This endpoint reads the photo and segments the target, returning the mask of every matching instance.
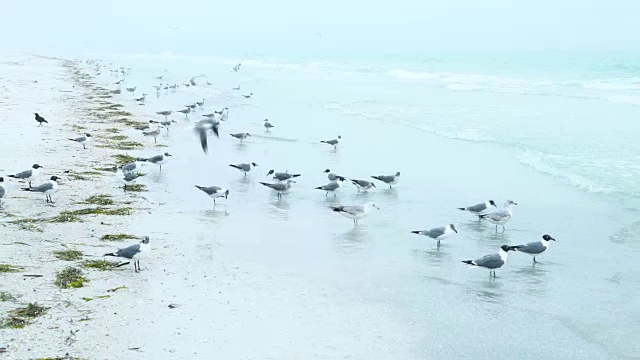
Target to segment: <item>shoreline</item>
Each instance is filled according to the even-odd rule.
[[[22,126],[33,144],[44,143],[37,151],[47,155],[29,160],[30,152],[16,153],[11,169],[3,169],[3,173],[13,173],[35,161],[44,167],[34,186],[54,175],[62,178],[57,192],[53,195],[54,205],[45,204],[44,197],[20,191],[21,184],[13,179],[4,182],[8,192],[0,215],[4,238],[0,263],[10,265],[0,275],[2,282],[0,345],[6,352],[1,355],[6,359],[53,358],[67,356],[71,359],[96,358],[93,348],[101,342],[91,336],[100,325],[91,320],[98,313],[109,313],[128,301],[125,295],[131,282],[126,279],[133,272],[129,265],[114,269],[100,255],[137,242],[139,237],[132,225],[131,214],[149,209],[150,205],[141,192],[123,192],[121,179],[115,179],[114,167],[126,160],[127,151],[138,149],[142,150],[155,148],[132,140],[126,133],[134,127],[147,122],[137,120],[102,84],[95,82],[85,64],[54,58],[25,56],[21,61],[40,63],[27,72],[37,72],[44,67],[59,69],[54,74],[29,77],[23,80],[40,87],[54,84],[50,90],[41,91],[40,100],[45,100],[51,108],[38,110],[51,120],[41,128],[30,118]],[[57,274],[70,267],[80,270],[83,278],[70,283],[65,290],[55,285]],[[93,142],[88,149],[66,139],[86,133],[92,134]],[[28,304],[42,306],[36,314],[15,312]],[[33,87],[16,90],[23,93],[36,92]],[[45,132],[45,141],[41,141],[38,132]],[[14,134],[9,130],[5,136],[9,138]],[[109,285],[115,279],[120,286]]]

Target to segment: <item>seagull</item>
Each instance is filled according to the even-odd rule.
[[[210,118],[201,120],[196,123],[194,127],[194,132],[199,136],[202,149],[205,154],[209,153],[208,152],[208,131],[213,132],[219,138],[219,122],[216,121]]]
[[[250,98],[254,95],[253,94],[252,92],[248,94],[243,94],[242,96],[246,98]]]
[[[212,113],[203,114],[200,116],[205,117],[211,119],[215,119],[217,112]]]
[[[2,200],[5,196],[6,195],[6,191],[3,184],[4,182],[4,178],[2,177],[0,177],[0,207],[2,204]]]
[[[473,260],[466,260],[461,262],[473,266],[481,267],[490,270],[490,276],[496,277],[495,270],[500,268],[506,263],[508,256],[508,251],[513,250],[507,245],[502,245],[498,253],[487,255],[479,259]]]
[[[212,186],[206,187],[195,185],[195,187],[202,191],[214,199],[214,206],[216,203],[216,198],[225,197],[223,198],[227,199],[229,194],[229,190],[218,186]]]
[[[412,233],[429,237],[433,239],[437,240],[437,246],[440,247],[440,241],[445,239],[458,232],[453,224],[449,224],[445,226],[433,228],[429,230],[411,231]]]
[[[126,163],[118,167],[124,172],[131,172],[137,169],[138,169],[138,165],[136,161],[132,162]]]
[[[247,173],[257,166],[259,166],[254,162],[250,163],[232,164],[231,164],[228,166],[233,167],[243,172],[246,177]]]
[[[460,210],[467,211],[475,215],[479,216],[487,213],[490,208],[493,207],[497,207],[494,201],[492,200],[488,200],[488,201],[471,206],[458,208]]]
[[[48,182],[43,184],[36,187],[22,188],[23,191],[27,191],[44,193],[46,196],[46,203],[53,203],[51,198],[51,194],[56,193],[58,185],[57,180],[60,180],[60,178],[56,176],[52,176]]]
[[[188,117],[188,115],[191,111],[191,108],[190,107],[186,107],[186,108],[182,110],[181,110],[176,111],[184,114],[185,114],[185,117]]]
[[[319,141],[322,143],[325,143],[333,146],[335,150],[341,139],[341,137],[339,134],[336,139],[328,140]]]
[[[151,128],[152,124],[157,123],[153,120],[149,120],[149,121],[146,125],[135,127],[136,130],[142,130],[140,131],[149,130]]]
[[[267,133],[270,129],[271,128],[275,127],[270,123],[268,119],[264,119],[264,128],[265,126]]]
[[[242,64],[240,63],[237,64],[237,65],[233,67],[233,71],[236,72],[238,72]]]
[[[366,191],[372,188],[372,187],[376,187],[374,183],[366,180],[349,179],[357,188],[360,193],[361,189],[362,191]]]
[[[505,224],[511,220],[513,214],[511,205],[517,205],[517,203],[511,200],[506,200],[505,204],[503,209],[500,209],[488,214],[479,215],[481,219],[486,219],[492,223],[496,225],[496,233],[498,228],[498,225],[502,225],[504,232],[505,230],[504,224]]]
[[[8,177],[13,178],[24,180],[29,182],[29,187],[31,187],[31,182],[39,175],[41,166],[37,164],[34,164],[31,169],[23,171],[19,173],[12,175],[8,175]]]
[[[145,99],[148,94],[144,93],[143,92],[142,97],[138,98],[136,98],[133,100],[140,102],[140,103],[144,103]]]
[[[230,108],[226,107],[225,108],[224,107],[220,113],[221,117],[220,120],[222,121],[226,121],[228,118],[229,113],[229,109]]]
[[[167,152],[163,154],[157,155],[150,158],[144,159],[142,159],[143,161],[150,162],[154,164],[159,165],[160,169],[160,173],[161,171],[163,163],[164,165],[168,160],[168,158],[172,156],[172,155]]]
[[[192,110],[192,111],[196,109],[197,105],[194,103],[194,104],[186,105],[184,105]]]
[[[526,243],[525,245],[510,246],[509,249],[512,250],[525,253],[531,255],[533,258],[533,264],[537,263],[536,256],[540,255],[548,249],[550,245],[551,240],[555,241],[557,240],[547,234],[545,234],[540,241]]]
[[[197,106],[201,107],[201,108],[203,107],[205,103],[205,99],[201,99],[203,100],[200,102],[196,102]]]
[[[261,184],[272,189],[277,192],[277,195],[279,199],[281,198],[283,193],[287,192],[290,188],[291,187],[291,183],[295,183],[295,181],[290,179],[285,182],[271,183],[260,182],[260,185]]]
[[[87,133],[83,136],[82,136],[75,138],[69,138],[69,140],[82,144],[84,149],[86,149],[86,146],[89,145],[91,139],[91,135],[88,133]]]
[[[154,137],[154,143],[157,143],[157,136],[160,135],[161,130],[160,129],[160,128],[156,126],[155,129],[154,129],[147,131],[143,131],[143,135],[145,136],[149,136]]]
[[[233,88],[231,89],[233,90],[240,90],[240,86],[238,86]]]
[[[166,118],[174,112],[171,110],[164,110],[166,111],[162,111],[156,112],[157,115],[161,115],[165,117],[165,119],[168,119]]]
[[[339,179],[342,181],[344,181],[347,179],[332,172],[331,171],[330,169],[326,169],[322,172],[325,173],[327,173],[327,178],[331,181],[335,181]]]
[[[293,178],[301,176],[301,174],[290,174],[287,172],[281,173],[283,172],[275,172],[275,170],[269,170],[269,171],[266,176],[273,175],[273,179],[279,181],[284,181]]]
[[[156,85],[152,86],[154,87],[157,93],[159,93],[162,88],[162,85]]]
[[[243,141],[248,137],[251,135],[248,133],[236,133],[234,134],[229,134],[233,137],[238,139],[242,142]]]
[[[131,245],[125,248],[120,249],[116,252],[104,254],[103,256],[109,256],[120,257],[125,258],[130,260],[134,260],[134,270],[136,273],[140,271],[140,258],[147,256],[151,249],[149,243],[149,237],[145,236],[140,243]]]
[[[396,174],[394,175],[386,175],[370,176],[375,179],[383,182],[389,185],[390,188],[394,185],[398,183],[400,175],[400,172],[396,172]]]
[[[123,170],[123,179],[125,183],[124,188],[125,193],[127,190],[127,185],[131,184],[132,183],[138,178],[145,175],[143,174],[130,171]]]
[[[363,205],[356,205],[344,206],[332,207],[333,211],[339,213],[348,218],[353,219],[355,225],[357,225],[359,219],[361,219],[367,216],[369,211],[373,208],[379,209],[373,202],[369,202]]]
[[[168,120],[157,122],[159,121],[150,120],[150,122],[155,124],[159,124],[163,126],[167,129],[167,134],[169,131],[169,127],[177,121],[173,120]]]
[[[336,179],[335,181],[331,181],[327,184],[319,187],[314,188],[317,189],[322,190],[326,192],[325,196],[327,196],[329,192],[333,192],[335,198],[336,194],[335,191],[339,189],[341,186],[342,179]]]
[[[48,121],[46,121],[44,117],[40,116],[38,113],[34,113],[36,122],[39,122],[39,126],[42,126],[43,123],[48,123]]]
[[[127,93],[128,92],[130,92],[134,95],[135,95],[135,91],[137,88],[138,87],[134,87],[130,88],[126,88]]]

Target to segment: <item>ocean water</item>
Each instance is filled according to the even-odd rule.
[[[205,112],[227,106],[232,110],[219,139],[212,142],[209,156],[204,156],[188,126],[202,113],[173,116],[179,123],[160,139],[174,156],[160,174],[153,166],[148,169],[149,200],[161,206],[136,224],[158,239],[157,257],[150,265],[156,272],[139,291],[140,299],[180,302],[181,312],[140,315],[144,300],[128,309],[138,321],[122,326],[131,333],[144,333],[147,354],[161,356],[167,349],[185,358],[206,358],[206,354],[223,354],[225,358],[342,358],[365,359],[493,358],[498,350],[507,358],[638,358],[640,311],[635,300],[640,289],[637,261],[640,250],[638,207],[640,199],[640,123],[640,69],[630,61],[572,58],[552,62],[526,58],[474,60],[454,58],[330,61],[178,56],[169,54],[146,54],[130,56],[100,56],[107,62],[133,69],[125,82],[150,94],[145,106],[135,106],[129,94],[117,98],[145,117],[206,98]],[[484,271],[468,269],[459,262],[495,252],[500,245],[535,241],[546,232],[559,239],[533,268],[530,257],[513,252],[495,282]],[[366,195],[346,183],[335,198],[312,188],[326,183],[325,167],[348,177],[360,178],[402,171],[401,183],[392,189],[381,186]],[[517,200],[514,218],[503,234],[454,208],[488,200]],[[279,200],[259,183],[270,169],[303,173],[289,195]],[[350,221],[331,212],[328,206],[370,201],[381,207],[355,229]],[[453,222],[461,232],[438,249],[432,241],[410,234],[411,230],[440,226]],[[229,199],[216,207],[192,186],[197,185],[221,185],[231,190]],[[156,95],[151,87],[161,74],[168,83],[183,83],[200,74],[198,86]],[[246,178],[227,164],[253,161],[260,166]],[[342,135],[343,141],[336,151],[318,141]],[[254,135],[242,145],[226,134],[245,131]],[[276,126],[270,134],[261,127],[265,117]],[[238,74],[230,70],[239,60],[244,65]],[[241,97],[239,93],[254,93],[252,100]],[[154,155],[150,149],[131,154]],[[104,72],[101,81],[116,80]]]

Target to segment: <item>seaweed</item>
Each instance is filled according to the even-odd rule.
[[[105,241],[121,241],[131,239],[137,239],[138,237],[133,235],[127,234],[107,234],[102,236],[100,240]]]
[[[6,291],[0,291],[0,302],[14,301],[16,299],[10,292]]]
[[[95,195],[88,198],[83,202],[87,204],[101,205],[105,206],[106,205],[112,205],[115,203],[114,202],[111,195],[103,194],[99,194],[101,195]]]
[[[83,254],[81,251],[73,250],[64,250],[60,251],[55,251],[53,252],[55,257],[61,260],[68,261],[72,261],[79,260],[82,258]]]
[[[7,264],[0,264],[0,273],[13,273],[22,271],[24,268],[19,266]]]
[[[142,192],[147,191],[146,188],[147,187],[143,184],[130,184],[132,185],[127,185],[126,190],[129,192]]]
[[[73,288],[79,288],[84,286],[84,283],[90,281],[83,276],[83,272],[79,269],[74,267],[68,267],[56,273],[56,279],[54,283],[57,286],[64,289]]]
[[[120,165],[135,161],[137,159],[134,157],[129,155],[123,154],[116,154],[112,156],[116,161],[117,165]]]
[[[45,314],[50,308],[42,306],[35,303],[30,303],[25,307],[19,308],[9,311],[9,316],[3,319],[2,323],[0,327],[5,328],[22,328],[31,323],[35,319]]]
[[[84,268],[96,269],[102,271],[113,270],[118,267],[116,266],[120,263],[104,260],[87,260],[80,265]]]
[[[40,227],[30,223],[22,223],[18,224],[20,230],[22,230],[34,232],[38,232],[42,233],[44,230]]]

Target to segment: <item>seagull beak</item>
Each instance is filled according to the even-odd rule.
[[[411,233],[416,234],[420,234],[420,231],[411,231]]]
[[[550,240],[556,241],[556,239],[552,237],[550,237]]]
[[[379,210],[381,209],[379,207],[374,205],[375,208]]]
[[[459,232],[455,229],[453,229],[455,233],[457,233]]]

